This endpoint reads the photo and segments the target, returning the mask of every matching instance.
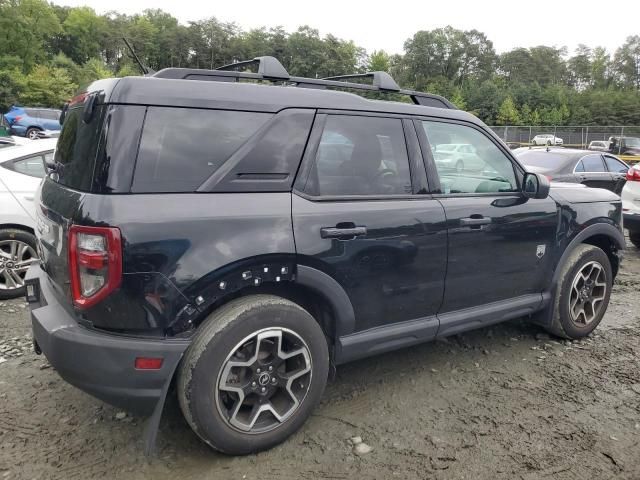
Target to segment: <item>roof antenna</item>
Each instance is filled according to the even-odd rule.
[[[143,74],[143,75],[148,76],[152,75],[156,72],[149,68],[144,65],[136,54],[133,48],[129,42],[126,37],[122,37],[123,40],[126,45],[130,51],[135,61],[139,66]]]

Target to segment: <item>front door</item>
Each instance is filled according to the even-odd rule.
[[[537,200],[525,198],[521,193],[520,185],[523,172],[496,141],[481,130],[463,123],[449,123],[435,120],[415,122],[423,142],[428,142],[427,166],[430,175],[439,181],[441,194],[436,197],[443,205],[447,219],[449,254],[443,301],[440,311],[441,333],[449,333],[477,315],[477,311],[469,315],[446,315],[502,301],[506,310],[512,300],[515,304],[533,306],[548,283],[558,218],[556,204],[551,198]],[[429,152],[437,151],[437,144],[469,144],[485,164],[483,168],[455,170],[433,160]],[[446,325],[445,318],[449,318],[460,325]]]
[[[354,308],[356,332],[415,319],[424,319],[428,332],[422,332],[423,340],[435,335],[438,325],[436,314],[442,301],[447,255],[446,222],[442,205],[425,192],[426,177],[413,123],[399,119],[336,113],[317,116],[293,196],[292,206],[293,222],[298,262],[321,270],[333,277],[345,290]]]

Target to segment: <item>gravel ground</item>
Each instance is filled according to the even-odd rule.
[[[182,418],[175,396],[170,398],[161,426],[156,457],[147,460],[142,453],[143,418],[132,417],[87,395],[62,381],[44,358],[32,353],[27,308],[22,300],[0,302],[0,479],[87,479],[104,477],[112,479],[227,479],[365,479],[369,478],[528,479],[640,479],[640,319],[636,306],[640,280],[640,253],[631,246],[616,283],[607,315],[596,333],[582,342],[566,342],[551,338],[542,330],[519,320],[339,367],[336,379],[327,387],[322,404],[301,430],[281,446],[257,455],[233,458],[212,452],[196,438]]]

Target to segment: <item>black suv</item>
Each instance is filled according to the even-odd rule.
[[[199,437],[218,451],[242,455],[272,447],[296,431],[318,403],[334,365],[525,315],[561,337],[578,338],[590,334],[606,311],[623,244],[620,198],[609,191],[579,187],[551,188],[545,176],[526,172],[502,141],[475,116],[456,109],[442,97],[402,89],[384,72],[317,80],[290,76],[275,58],[261,56],[257,73],[248,72],[249,61],[213,70],[166,69],[147,77],[100,80],[68,104],[53,165],[39,192],[37,232],[41,265],[30,268],[27,285],[36,351],[42,351],[64,379],[104,401],[151,416],[146,440],[152,445],[168,389],[175,384],[183,414]],[[412,100],[415,104],[367,99],[345,90]],[[463,150],[462,164],[449,162],[443,152]]]

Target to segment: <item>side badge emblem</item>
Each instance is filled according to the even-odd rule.
[[[546,245],[542,244],[544,245],[539,245],[537,246],[536,255],[538,259],[542,258],[545,254],[546,250]]]

